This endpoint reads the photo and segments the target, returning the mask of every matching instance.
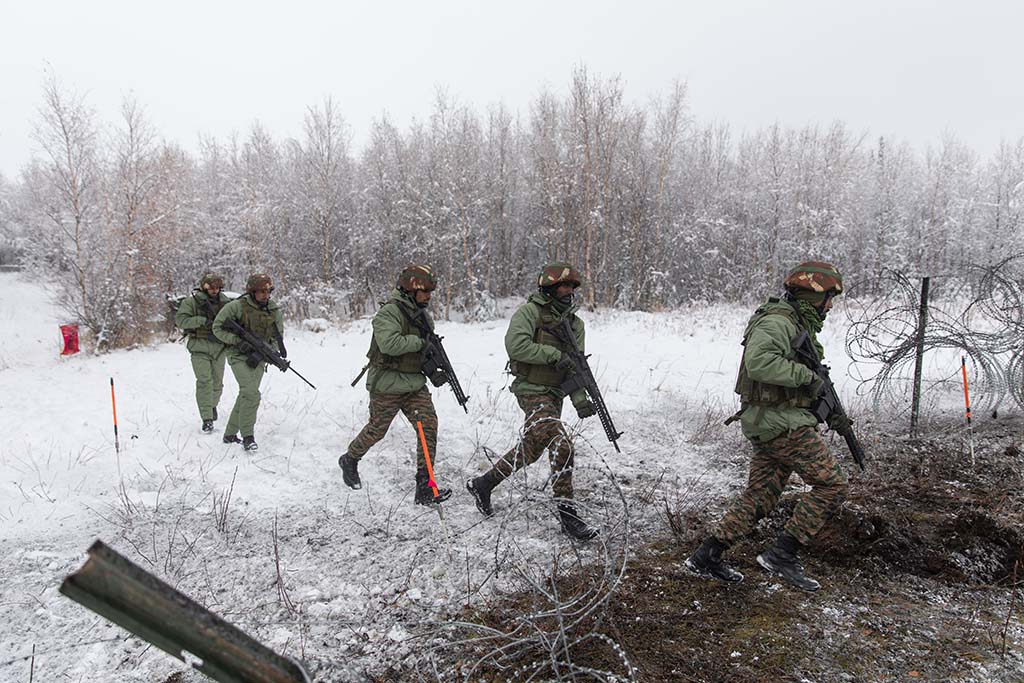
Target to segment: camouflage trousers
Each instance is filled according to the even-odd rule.
[[[524,434],[519,443],[495,463],[489,475],[495,483],[502,481],[521,468],[538,460],[543,453],[548,453],[553,478],[552,491],[556,497],[573,499],[572,469],[574,461],[574,452],[572,442],[561,421],[563,400],[550,394],[517,396],[518,402],[525,415]]]
[[[846,496],[848,489],[848,482],[835,457],[831,455],[822,437],[814,427],[802,427],[764,443],[752,442],[754,447],[747,487],[732,503],[712,534],[721,542],[730,545],[743,536],[761,519],[768,515],[776,505],[791,473],[796,472],[812,490],[801,495],[785,530],[803,544],[808,543],[821,529]]]
[[[418,469],[427,467],[416,424],[417,420],[421,421],[432,464],[436,463],[436,448],[438,421],[429,391],[425,387],[416,392],[397,394],[371,393],[369,407],[370,417],[368,422],[348,447],[348,455],[358,461],[375,444],[385,436],[392,422],[400,410],[412,425],[416,445],[416,463]]]

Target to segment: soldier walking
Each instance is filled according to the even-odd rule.
[[[573,444],[560,419],[565,396],[560,387],[571,365],[559,340],[544,328],[568,319],[580,349],[584,349],[584,323],[576,314],[577,308],[573,303],[574,290],[581,285],[581,277],[571,265],[561,262],[544,265],[538,278],[538,289],[512,316],[504,339],[511,372],[515,378],[510,388],[525,416],[523,440],[495,463],[489,471],[467,482],[466,487],[474,497],[479,510],[488,517],[493,514],[491,499],[492,489],[519,469],[538,460],[543,453],[548,453],[553,479],[552,491],[557,500],[561,530],[575,540],[589,540],[599,533],[581,519],[573,502],[572,472],[574,461]],[[570,397],[579,417],[586,418],[595,414],[595,407],[581,388]]]
[[[217,338],[229,347],[227,361],[238,384],[239,392],[226,425],[223,439],[224,443],[241,443],[247,452],[259,449],[254,437],[254,429],[261,398],[259,387],[266,370],[266,363],[253,348],[236,334],[222,327],[227,320],[233,320],[257,337],[276,346],[282,356],[288,355],[283,340],[283,318],[278,304],[270,299],[274,288],[268,274],[257,273],[250,276],[247,281],[245,294],[224,306],[214,320],[213,331]],[[240,431],[242,438],[237,437]]]
[[[812,489],[801,496],[792,515],[774,544],[756,557],[760,565],[792,585],[808,592],[820,589],[819,582],[805,575],[798,559],[798,550],[812,540],[846,497],[848,480],[817,429],[817,419],[809,410],[821,391],[823,382],[813,371],[795,360],[791,342],[802,329],[807,331],[821,359],[824,351],[816,337],[836,296],[843,292],[842,276],[832,264],[811,261],[800,264],[785,278],[785,299],[772,298],[756,310],[747,324],[743,340],[744,351],[735,391],[741,396],[741,410],[731,420],[739,418],[744,436],[752,443],[753,450],[747,487],[731,504],[721,521],[684,564],[693,574],[726,582],[740,582],[744,575],[722,562],[722,553],[774,509],[793,471]],[[843,415],[843,424],[833,421],[831,428],[841,433],[851,425]]]
[[[212,433],[218,416],[217,409],[223,388],[223,379],[226,356],[224,344],[213,334],[213,323],[220,310],[230,300],[222,293],[223,277],[213,274],[205,274],[194,292],[182,301],[176,313],[175,324],[188,335],[187,347],[196,381],[195,396],[202,423],[201,427],[202,433]]]
[[[402,271],[388,301],[382,304],[372,321],[372,334],[364,372],[368,371],[366,388],[370,395],[369,420],[339,459],[344,483],[352,489],[362,488],[357,465],[371,447],[384,437],[400,410],[413,427],[417,445],[415,484],[415,503],[424,505],[441,503],[451,497],[451,489],[439,488],[436,497],[431,488],[426,460],[416,427],[417,422],[421,423],[431,458],[436,466],[437,416],[422,370],[426,340],[416,320],[433,331],[433,323],[426,311],[437,283],[429,265],[412,265]],[[363,376],[360,372],[353,385]]]

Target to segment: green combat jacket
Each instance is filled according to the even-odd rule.
[[[226,304],[218,314],[213,324],[213,331],[216,337],[230,347],[229,360],[245,359],[245,355],[237,347],[242,337],[222,327],[225,320],[234,320],[259,337],[270,343],[280,352],[276,337],[283,334],[283,318],[279,305],[273,300],[269,301],[266,310],[261,309],[249,293]]]
[[[558,386],[561,378],[553,366],[560,360],[562,352],[553,338],[542,330],[542,326],[568,318],[581,352],[585,349],[585,338],[584,323],[575,313],[577,309],[574,305],[560,315],[552,305],[553,299],[539,292],[529,296],[527,301],[516,310],[511,319],[504,339],[505,347],[510,361],[509,366],[515,378],[509,390],[517,396],[550,393],[561,399],[565,395]],[[587,400],[585,390],[580,389],[571,396],[574,405],[585,404]]]
[[[748,439],[764,442],[797,428],[817,425],[817,420],[806,408],[796,404],[810,405],[809,397],[796,390],[814,380],[815,376],[811,370],[795,360],[791,342],[799,330],[794,321],[793,309],[787,302],[768,301],[749,320],[745,334],[745,347],[742,359],[741,376],[744,371],[752,382],[775,386],[781,395],[794,397],[777,405],[742,404],[741,431]],[[740,389],[738,380],[737,393]]]
[[[373,333],[368,357],[370,361],[366,384],[369,393],[402,394],[415,392],[425,387],[426,377],[421,373],[422,354],[425,344],[417,329],[405,315],[414,316],[420,311],[415,302],[395,287],[386,303],[382,305],[372,320]]]
[[[205,291],[196,288],[191,296],[185,297],[180,304],[175,316],[175,325],[186,333],[188,337],[187,348],[190,353],[204,353],[213,356],[219,355],[226,347],[213,335],[212,328],[215,317],[222,307],[231,300],[221,292],[216,301],[212,301]]]

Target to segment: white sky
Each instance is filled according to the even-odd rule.
[[[924,147],[949,131],[987,157],[1003,138],[1013,141],[1024,135],[1024,3],[1012,1],[745,0],[653,2],[527,0],[484,2],[431,0],[351,3],[347,2],[182,0],[174,3],[0,0],[0,173],[13,179],[36,148],[30,137],[46,70],[51,68],[65,85],[83,91],[103,122],[116,123],[121,97],[133,91],[161,135],[194,151],[200,132],[224,139],[234,130],[244,134],[257,119],[277,138],[299,134],[305,108],[331,95],[340,105],[357,147],[365,140],[372,119],[385,111],[401,126],[428,115],[438,86],[480,111],[499,100],[524,114],[543,85],[565,94],[574,65],[582,63],[599,76],[621,75],[628,100],[639,102],[668,91],[675,77],[688,82],[691,112],[699,122],[725,121],[738,133],[779,122],[787,126],[843,120],[858,132],[891,136]]]

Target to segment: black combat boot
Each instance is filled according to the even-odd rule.
[[[757,562],[767,570],[781,578],[788,583],[804,591],[813,592],[820,588],[820,583],[812,578],[805,576],[797,558],[797,554],[801,544],[796,538],[786,532],[782,532],[773,546],[757,556]]]
[[[350,456],[345,452],[339,458],[338,463],[342,470],[344,484],[355,490],[361,489],[361,481],[358,472],[358,461]]]
[[[433,490],[429,485],[429,477],[427,469],[417,469],[416,478],[415,504],[424,505],[438,504],[447,500],[451,497],[452,493],[451,489],[443,488],[438,487],[436,497]]]
[[[493,471],[492,470],[480,476],[467,481],[466,486],[467,490],[473,495],[476,506],[482,514],[489,517],[493,515],[493,509],[491,503],[491,493],[494,487],[499,483]]]
[[[690,573],[703,578],[713,578],[726,583],[737,583],[743,580],[743,574],[735,570],[722,562],[722,553],[729,547],[712,536],[708,536],[697,550],[685,561],[684,566]]]
[[[580,518],[574,505],[570,503],[558,503],[558,509],[562,531],[574,540],[585,541],[592,539],[598,534],[598,530],[589,526]]]
[[[251,436],[244,436],[242,441],[243,449],[247,451],[255,451],[259,449],[258,445],[255,441],[254,436],[250,435]]]
[[[201,429],[203,433],[207,433],[208,434],[213,432],[214,428],[213,421],[211,420],[203,420]]]
[[[223,443],[228,444],[237,443],[241,443],[241,439],[235,434],[230,435],[226,434],[223,437]]]

